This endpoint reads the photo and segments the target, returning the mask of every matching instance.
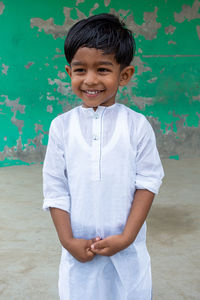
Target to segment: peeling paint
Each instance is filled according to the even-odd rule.
[[[76,1],[76,5],[77,7],[80,3],[84,3],[85,0],[78,0]]]
[[[176,45],[177,43],[175,41],[171,40],[167,42],[169,43],[167,44],[172,44]]]
[[[200,26],[198,24],[196,27],[197,33],[199,39],[200,41]]]
[[[179,158],[197,157],[199,156],[200,142],[200,127],[189,127],[186,125],[184,125],[185,121],[185,117],[179,116],[180,119],[176,122],[177,132],[173,132],[170,128],[165,134],[160,128],[160,123],[157,118],[149,117],[148,118],[155,132],[157,141],[158,149],[160,153],[162,158],[173,156],[179,156]]]
[[[3,151],[1,152],[0,153],[0,161],[4,161],[5,159],[16,160],[20,160],[23,162],[31,163],[41,161],[45,160],[44,159],[45,154],[46,150],[46,146],[43,145],[42,142],[44,135],[40,133],[39,135],[32,139],[29,139],[27,144],[22,145],[21,135],[17,141],[17,142],[16,146],[11,147],[5,146]]]
[[[47,19],[49,20],[44,21],[43,19],[39,18],[32,18],[31,21],[31,27],[37,27],[40,29],[37,31],[41,32],[43,29],[46,34],[51,34],[54,38],[55,39],[65,36],[66,36],[68,29],[77,21],[70,18],[70,13],[72,9],[73,8],[64,7],[63,12],[64,12],[65,20],[63,25],[62,26],[54,24],[54,19],[52,18]]]
[[[52,101],[56,100],[55,99],[55,96],[50,96],[50,93],[47,93],[47,98],[46,96],[47,100]]]
[[[5,8],[5,6],[3,2],[0,2],[0,15],[2,15]]]
[[[161,23],[160,23],[156,21],[157,17],[157,13],[158,9],[156,6],[153,12],[144,12],[143,17],[144,23],[143,21],[142,25],[139,25],[135,23],[133,15],[131,15],[127,16],[127,22],[128,26],[134,33],[136,37],[140,35],[144,36],[146,40],[152,40],[156,38],[157,36],[158,29],[161,27]],[[111,10],[111,12],[115,12],[116,13],[114,10]]]
[[[149,83],[153,83],[157,81],[158,79],[158,77],[154,77],[146,81]]]
[[[35,63],[33,62],[29,62],[28,64],[24,66],[27,70],[28,69]]]
[[[58,79],[51,80],[49,77],[48,81],[50,85],[52,85],[56,84],[58,86],[57,91],[63,95],[70,95],[68,94],[72,92],[70,84],[68,82],[64,82]]]
[[[194,96],[191,98],[195,101],[199,101],[200,103],[200,93],[198,96]]]
[[[40,18],[31,18],[31,28],[38,27],[40,33],[43,29],[46,34],[51,34],[55,39],[60,38],[66,35],[70,27],[76,22],[81,19],[86,18],[86,15],[82,12],[79,9],[75,8],[78,16],[78,20],[73,20],[70,16],[72,8],[65,7],[64,12],[65,20],[63,25],[56,25],[53,18],[50,18],[46,21]],[[144,12],[143,17],[144,22],[140,25],[135,23],[133,15],[127,15],[127,21],[128,27],[134,32],[136,37],[140,35],[144,36],[147,40],[151,40],[156,38],[158,29],[161,27],[161,23],[156,22],[158,9],[156,6],[153,12]],[[117,11],[111,7],[110,12],[116,15],[121,14],[125,16],[129,13],[129,10],[126,11],[121,9],[117,13]],[[95,3],[93,7],[90,10],[89,15],[91,16],[95,10],[99,8],[99,4]]]
[[[199,0],[195,0],[192,6],[186,5],[184,4],[182,7],[182,11],[179,13],[174,12],[174,18],[176,22],[181,23],[185,21],[186,20],[190,21],[194,19],[198,19],[200,18],[200,14],[199,10],[200,6],[200,2]]]
[[[2,74],[8,75],[7,74],[9,68],[10,67],[4,64],[2,64],[2,69],[3,67]]]
[[[57,48],[56,47],[56,52],[59,53],[63,52],[60,50],[62,49]]]
[[[151,97],[140,97],[134,96],[134,103],[140,110],[144,110],[146,105],[152,105],[153,101],[153,98]]]
[[[53,60],[57,58],[64,57],[65,57],[64,54],[60,54],[62,55],[53,55],[55,56],[51,59]]]
[[[17,126],[19,133],[22,133],[22,128],[24,125],[24,121],[16,118],[17,111],[18,111],[22,114],[26,113],[25,112],[25,105],[23,105],[19,104],[20,98],[18,98],[15,100],[10,100],[9,101],[8,96],[4,95],[0,96],[3,97],[6,99],[5,102],[0,102],[0,105],[7,105],[5,106],[10,107],[12,112],[13,112],[13,117],[12,115],[11,121],[13,124]]]
[[[144,72],[148,72],[148,71],[152,72],[152,70],[149,66],[145,66],[146,63],[142,61],[140,57],[139,56],[135,56],[134,59],[133,64],[134,62],[134,64],[137,68],[137,75],[140,75]]]
[[[61,79],[65,79],[67,76],[65,72],[63,72],[59,71],[58,73],[58,77]]]
[[[170,34],[172,35],[176,29],[176,27],[171,25],[167,26],[169,27],[165,27],[165,32],[167,35]]]
[[[52,105],[48,105],[47,108],[47,112],[52,113],[53,111],[53,106]]]
[[[48,134],[48,131],[44,131],[43,129],[43,125],[41,124],[36,124],[38,123],[34,124],[35,126],[35,131],[36,133],[41,132],[45,133],[43,134]]]
[[[97,3],[96,2],[90,11],[89,15],[91,15],[89,16],[93,15],[93,12],[97,9],[99,8],[99,4]],[[79,15],[78,13],[79,18],[82,19],[82,15]],[[79,10],[79,12],[80,12],[80,11]]]
[[[110,5],[111,0],[104,0],[104,4],[106,8],[107,7]]]

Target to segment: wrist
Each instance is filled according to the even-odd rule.
[[[124,243],[126,246],[127,248],[134,240],[134,239],[131,235],[124,231],[122,234],[122,236]]]
[[[66,250],[70,251],[72,243],[73,243],[74,237],[69,237],[65,238],[61,240],[60,241],[62,245]]]

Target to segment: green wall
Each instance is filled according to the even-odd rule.
[[[78,20],[93,14],[104,12],[109,12],[117,14],[126,19],[128,27],[135,33],[137,52],[133,63],[136,67],[136,73],[128,87],[120,90],[118,94],[118,101],[147,116],[154,128],[161,157],[178,159],[184,157],[191,157],[200,156],[200,1],[195,0],[172,0],[132,1],[128,0],[120,1],[116,0],[95,2],[88,0],[61,0],[57,1],[49,0],[20,1],[4,0],[0,5],[0,149],[0,166],[5,166],[17,164],[28,164],[43,161],[48,137],[48,131],[51,120],[59,114],[81,103],[71,92],[70,83],[64,68],[66,63],[63,53],[64,38],[70,26]]]

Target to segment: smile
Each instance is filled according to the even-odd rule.
[[[102,90],[91,90],[93,91],[89,90],[83,90],[84,93],[91,95],[95,95],[100,93],[104,91]]]

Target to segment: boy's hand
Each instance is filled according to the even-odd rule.
[[[95,255],[96,254],[91,251],[91,245],[100,240],[100,238],[98,237],[90,240],[73,238],[70,239],[70,242],[68,242],[68,246],[66,248],[71,254],[71,255],[79,261],[81,262],[85,262],[90,261],[94,258]]]
[[[116,235],[110,236],[102,240],[96,242],[91,245],[91,251],[95,254],[97,254],[105,256],[111,256],[124,249],[128,247],[130,243],[128,241],[123,234],[119,234],[121,235]]]

